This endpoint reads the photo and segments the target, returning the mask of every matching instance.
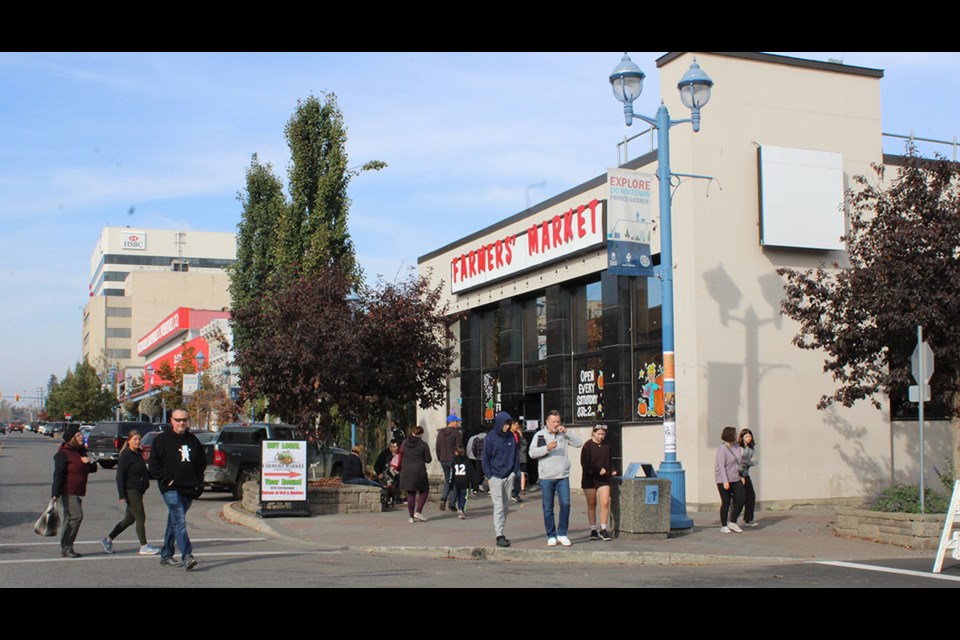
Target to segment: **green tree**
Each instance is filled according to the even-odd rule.
[[[918,157],[910,147],[894,179],[887,185],[884,167],[874,165],[875,182],[861,175],[854,178],[855,188],[848,192],[850,229],[846,236],[849,264],[811,270],[778,269],[779,274],[788,278],[782,312],[801,324],[793,343],[800,348],[822,350],[827,356],[823,367],[838,384],[834,392],[819,399],[819,409],[838,402],[847,407],[866,399],[879,409],[885,397],[902,392],[912,382],[910,356],[916,344],[918,324],[936,356],[936,371],[931,381],[934,393],[952,400],[955,467],[960,459],[957,436],[960,419],[960,268],[960,165],[941,158],[931,160]]]
[[[100,378],[92,365],[85,359],[76,364],[73,370],[68,370],[62,381],[57,381],[56,377],[52,375],[48,384],[47,412],[56,420],[62,420],[65,414],[71,414],[73,421],[93,422],[110,416],[114,403],[114,399],[110,391],[104,388]]]

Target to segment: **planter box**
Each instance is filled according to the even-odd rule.
[[[308,498],[311,516],[345,513],[378,513],[382,511],[380,500],[381,490],[374,487],[348,485],[341,487],[308,487]],[[260,494],[259,482],[249,482],[244,485],[244,496],[242,504],[243,509],[255,514],[259,506]]]
[[[835,529],[835,534],[842,537],[859,538],[921,550],[937,550],[946,514],[923,514],[889,513],[849,508],[836,508],[837,519]]]

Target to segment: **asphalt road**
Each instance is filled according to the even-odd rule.
[[[468,587],[538,588],[549,584],[558,587],[746,587],[769,588],[794,587],[960,587],[958,575],[932,576],[926,559],[864,563],[870,566],[841,566],[811,563],[769,566],[601,566],[493,561],[448,560],[359,553],[264,536],[225,521],[219,513],[229,494],[210,492],[195,502],[188,516],[190,534],[200,563],[195,572],[160,567],[157,558],[136,556],[138,544],[132,527],[115,542],[116,554],[104,554],[98,542],[122,516],[123,509],[117,500],[114,470],[100,470],[90,477],[77,549],[85,556],[80,559],[61,559],[58,539],[37,536],[31,527],[49,499],[53,456],[60,442],[33,433],[0,435],[0,584],[4,587]],[[155,486],[145,496],[148,538],[159,547],[167,513]]]

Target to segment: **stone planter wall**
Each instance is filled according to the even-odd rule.
[[[308,494],[311,516],[345,513],[381,513],[380,490],[374,487],[358,486],[345,486],[336,488],[318,487],[309,487]],[[244,485],[244,495],[241,507],[248,512],[255,513],[259,507],[260,489],[258,482],[249,482]]]
[[[937,550],[945,519],[945,515],[889,513],[849,508],[836,508],[837,520],[834,531],[840,537],[863,538],[920,550]]]

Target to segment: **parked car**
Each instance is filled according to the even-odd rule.
[[[18,432],[23,433],[24,431],[24,424],[20,421],[13,421],[8,424],[8,429],[10,433],[14,432]]]
[[[205,485],[213,489],[230,491],[236,500],[242,500],[244,482],[259,479],[261,465],[261,443],[265,440],[297,440],[297,428],[291,425],[281,424],[255,423],[250,424],[232,423],[223,426],[215,440],[204,445],[207,458],[207,465],[204,478]],[[319,476],[341,475],[343,463],[350,452],[330,445],[321,447],[311,443],[308,453],[310,466],[319,469]]]
[[[143,437],[152,431],[156,431],[168,425],[143,421],[103,421],[95,424],[88,438],[88,453],[102,468],[107,469],[113,468],[117,462],[120,450],[127,439],[128,433],[132,430],[138,430]]]
[[[52,438],[56,436],[56,434],[62,434],[65,428],[67,423],[61,422],[49,422],[41,427],[39,433]]]

